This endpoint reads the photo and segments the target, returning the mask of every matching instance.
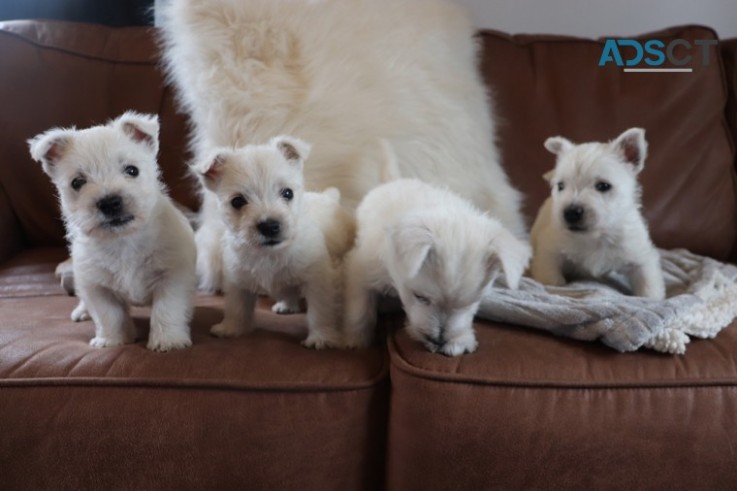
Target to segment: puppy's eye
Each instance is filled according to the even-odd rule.
[[[562,181],[557,183],[557,190],[559,191],[563,191],[565,187],[564,183]]]
[[[139,174],[139,169],[135,166],[131,165],[127,165],[124,169],[124,173],[129,176],[132,177],[137,177]]]
[[[75,177],[71,182],[71,186],[75,191],[79,191],[86,183],[87,182],[85,178],[81,177]]]
[[[292,189],[288,188],[283,188],[280,193],[282,197],[283,198],[288,201],[292,200],[294,196]]]
[[[414,297],[421,303],[425,305],[430,305],[431,302],[429,298],[425,296],[420,295],[416,293],[413,293]]]
[[[595,189],[600,192],[603,193],[608,192],[613,187],[608,182],[602,181],[600,181],[595,184]]]
[[[231,205],[234,209],[238,210],[242,208],[246,205],[247,205],[247,200],[241,195],[237,195],[231,199]]]

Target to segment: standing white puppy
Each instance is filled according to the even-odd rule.
[[[338,261],[352,245],[355,225],[351,214],[341,211],[338,191],[334,189],[321,193],[304,192],[302,167],[310,149],[309,145],[298,139],[281,136],[271,139],[266,145],[250,145],[237,149],[221,148],[213,150],[212,155],[197,166],[203,184],[217,199],[219,214],[217,226],[210,228],[216,235],[213,240],[223,239],[223,267],[225,282],[225,311],[223,321],[212,327],[211,333],[220,337],[235,337],[251,330],[257,295],[263,291],[280,300],[274,307],[275,312],[288,313],[297,310],[300,297],[304,297],[307,304],[308,338],[302,343],[311,348],[340,347],[342,342],[338,328],[340,279]]]
[[[658,252],[651,241],[646,223],[640,211],[641,190],[636,177],[643,170],[647,152],[647,145],[642,128],[631,128],[609,143],[594,142],[575,145],[563,137],[553,137],[546,140],[545,147],[557,157],[556,168],[543,176],[551,183],[552,195],[541,208],[531,231],[534,253],[530,274],[539,282],[552,285],[564,285],[567,279],[578,277],[601,278],[613,273],[618,273],[627,277],[636,296],[664,299],[665,290]]]
[[[71,247],[75,288],[81,302],[71,315],[74,321],[84,320],[89,315],[95,323],[95,337],[89,342],[92,347],[108,347],[134,342],[135,328],[129,313],[129,305],[152,305],[151,321],[148,348],[155,351],[165,351],[189,347],[191,343],[189,323],[192,315],[195,286],[195,244],[192,230],[185,217],[173,205],[160,181],[157,162],[159,125],[156,116],[128,112],[107,124],[82,130],[58,128],[52,129],[28,141],[32,157],[41,164],[58,189],[63,214]]]
[[[357,230],[356,245],[346,258],[346,301],[345,327],[346,345],[360,348],[371,343],[376,319],[376,303],[378,294],[397,292],[408,317],[408,332],[412,338],[423,343],[428,350],[454,356],[475,351],[477,344],[472,323],[483,292],[492,283],[498,270],[503,270],[509,288],[516,288],[531,255],[530,246],[518,239],[498,221],[481,212],[470,203],[452,192],[415,179],[400,179],[380,186],[369,192],[357,209]]]

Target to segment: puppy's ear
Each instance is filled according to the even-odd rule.
[[[492,236],[490,246],[490,251],[486,263],[487,273],[490,280],[494,278],[501,270],[504,274],[508,288],[515,290],[518,288],[520,280],[530,261],[532,254],[531,246],[526,242],[519,239],[500,224],[494,223],[491,230]]]
[[[132,111],[128,111],[113,121],[113,125],[134,141],[142,144],[149,148],[154,154],[158,153],[159,145],[159,121],[156,115],[136,113]]]
[[[282,135],[275,137],[270,140],[269,144],[275,147],[284,157],[288,162],[301,165],[308,157],[310,153],[311,147],[309,144],[297,138]]]
[[[391,242],[395,265],[403,278],[408,279],[414,278],[418,273],[430,254],[433,243],[433,238],[429,229],[421,223],[404,220],[388,230]]]
[[[556,155],[558,155],[571,149],[575,145],[566,138],[559,136],[548,138],[544,143],[545,148],[550,152]]]
[[[229,160],[230,156],[230,152],[226,149],[216,149],[205,159],[200,163],[193,166],[194,171],[198,174],[204,186],[211,191],[215,191],[222,179],[223,171]]]
[[[42,164],[42,168],[46,174],[53,178],[57,164],[63,157],[68,150],[72,142],[74,129],[66,129],[56,128],[38,135],[27,141],[32,158],[36,161]]]
[[[543,174],[542,176],[544,180],[550,183],[554,177],[555,173],[555,169],[553,169]]]
[[[630,128],[617,137],[611,144],[615,152],[622,157],[624,161],[632,165],[636,174],[640,173],[644,167],[644,163],[647,156],[647,142],[645,138],[645,130],[641,128]]]

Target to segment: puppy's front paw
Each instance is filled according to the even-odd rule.
[[[308,348],[319,350],[323,349],[332,348],[340,348],[342,344],[338,340],[328,336],[322,334],[310,333],[306,339],[301,342],[302,345]]]
[[[84,303],[80,302],[71,313],[71,321],[78,322],[87,321],[91,319],[90,315],[85,306]]]
[[[126,344],[125,339],[113,338],[107,338],[96,336],[89,342],[89,346],[96,348],[104,348],[109,347],[120,346]]]
[[[276,303],[272,307],[272,311],[277,314],[283,315],[294,314],[302,312],[298,302],[294,303],[286,300],[283,300]]]
[[[477,349],[478,345],[474,335],[470,335],[466,336],[463,336],[447,342],[438,348],[438,352],[452,357],[474,352]]]
[[[222,322],[212,326],[210,330],[210,334],[217,337],[222,338],[235,338],[241,335],[243,330],[239,328],[231,323],[227,322]]]
[[[182,349],[190,347],[192,344],[190,336],[187,334],[178,334],[174,335],[169,335],[160,339],[150,338],[147,347],[150,351],[163,352]]]

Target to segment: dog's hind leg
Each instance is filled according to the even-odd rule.
[[[366,283],[367,266],[361,260],[355,249],[347,257],[345,263],[345,275],[344,324],[343,328],[344,345],[349,348],[361,348],[369,346],[372,342],[377,315],[377,302],[376,295]]]
[[[342,347],[338,325],[338,293],[337,289],[338,285],[337,271],[332,266],[330,259],[326,255],[324,263],[310,278],[305,286],[304,293],[307,306],[307,313],[308,337],[301,343],[307,347],[317,349],[332,347]]]

